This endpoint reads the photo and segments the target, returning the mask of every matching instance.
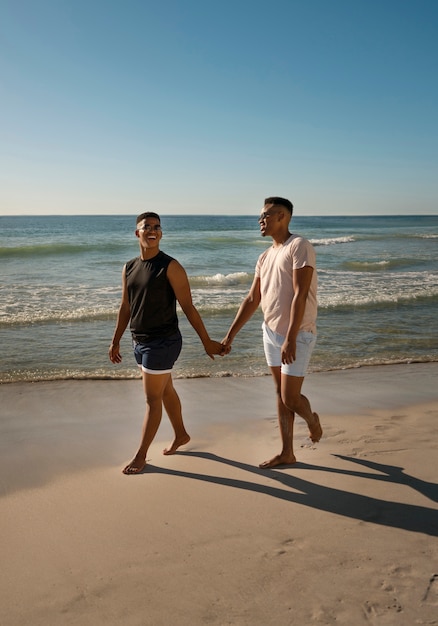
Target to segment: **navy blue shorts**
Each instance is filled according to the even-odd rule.
[[[151,339],[143,344],[133,340],[134,354],[135,358],[138,365],[144,372],[152,374],[161,374],[170,372],[179,356],[182,346],[182,337],[180,331],[169,337]]]

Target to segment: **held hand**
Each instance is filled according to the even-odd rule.
[[[222,341],[221,344],[222,348],[221,355],[222,356],[228,355],[231,351],[231,343],[227,344],[224,344]]]
[[[214,355],[218,355],[222,356],[224,353],[224,346],[220,343],[216,341],[209,339],[204,346],[204,348],[209,357],[214,360]]]
[[[120,353],[120,348],[119,344],[110,344],[108,352],[109,358],[112,363],[119,363],[122,361],[122,357]]]
[[[225,337],[222,341],[221,343],[222,347],[222,351],[221,355],[226,355],[230,353],[231,352],[231,348],[232,342],[228,337]]]
[[[283,364],[290,364],[294,362],[296,357],[296,341],[292,341],[286,339],[282,346],[281,351],[281,360]]]

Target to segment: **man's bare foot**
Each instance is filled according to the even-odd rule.
[[[144,468],[146,464],[145,460],[144,459],[140,459],[134,458],[122,471],[123,473],[128,475],[131,474],[136,474],[141,473]]]
[[[285,455],[281,454],[274,457],[270,460],[264,462],[259,465],[259,468],[264,469],[275,467],[281,465],[291,465],[296,463],[296,459],[294,455]]]
[[[163,450],[163,454],[166,455],[171,455],[175,453],[180,446],[187,444],[190,440],[190,436],[188,434],[184,436],[179,438],[175,438],[171,445]]]
[[[315,443],[319,442],[322,436],[323,432],[322,427],[321,427],[318,414],[314,412],[313,415],[314,419],[312,424],[308,424],[310,433],[310,438],[313,443]]]

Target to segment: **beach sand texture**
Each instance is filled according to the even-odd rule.
[[[143,474],[125,477],[120,470],[131,458],[139,440],[144,401],[140,381],[67,381],[7,384],[0,387],[1,543],[0,626],[79,625],[263,625],[360,624],[397,625],[438,624],[438,444],[438,363],[361,368],[308,375],[303,390],[320,416],[325,433],[320,443],[312,445],[303,420],[296,419],[296,466],[261,471],[257,465],[280,451],[271,378],[211,378],[175,381],[192,441],[172,457],[160,453],[173,436],[165,414]]]

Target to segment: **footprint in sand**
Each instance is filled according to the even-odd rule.
[[[438,574],[431,575],[425,594],[422,601],[435,606],[438,606]]]

